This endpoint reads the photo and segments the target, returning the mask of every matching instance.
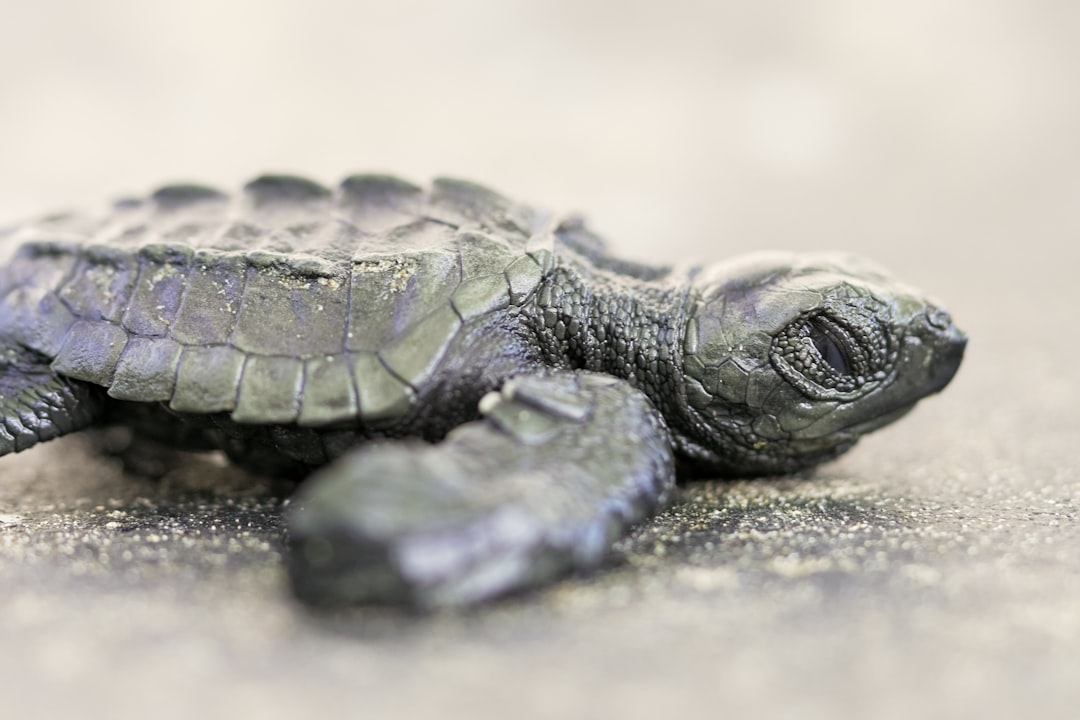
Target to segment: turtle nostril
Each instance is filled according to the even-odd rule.
[[[931,327],[940,330],[948,330],[952,324],[952,319],[948,312],[943,309],[933,306],[929,306],[925,312],[927,324]]]
[[[925,389],[927,394],[938,391],[945,387],[956,373],[961,363],[967,343],[967,337],[953,322],[949,312],[930,304],[915,320],[912,326],[913,333],[926,348],[929,354],[927,361],[927,384]]]
[[[967,339],[966,335],[954,324],[951,316],[946,310],[930,305],[924,311],[913,323],[913,331],[924,340],[941,349],[949,348],[948,352],[962,355]]]

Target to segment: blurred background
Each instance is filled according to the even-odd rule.
[[[188,180],[231,188],[264,171],[302,173],[329,184],[354,171],[390,171],[420,182],[440,174],[471,178],[536,206],[583,212],[621,254],[648,261],[713,260],[755,248],[838,249],[868,254],[943,300],[972,338],[966,366],[949,392],[801,489],[719,488],[715,507],[761,507],[747,540],[695,562],[649,563],[657,544],[642,538],[628,551],[633,569],[578,596],[580,585],[478,617],[426,624],[361,617],[386,635],[314,627],[281,600],[280,576],[240,587],[218,570],[195,571],[203,600],[188,600],[165,569],[120,590],[68,592],[66,568],[7,549],[0,643],[31,655],[9,655],[0,667],[55,711],[86,709],[49,694],[66,683],[100,702],[126,679],[173,678],[188,694],[165,707],[180,718],[203,712],[208,688],[234,712],[334,711],[360,688],[370,708],[499,717],[517,701],[526,715],[568,717],[615,708],[625,716],[718,713],[729,703],[765,717],[934,717],[1067,713],[1080,701],[1073,681],[1080,655],[1080,488],[1075,451],[1078,406],[1075,324],[1080,206],[1080,4],[1054,0],[816,0],[669,0],[254,1],[0,0],[0,224]],[[108,484],[64,492],[71,473],[93,472],[91,455],[59,456],[56,446],[3,461],[0,519],[107,501],[125,492]],[[817,566],[778,539],[778,516],[825,537]],[[129,690],[128,711],[160,702],[159,695]],[[93,662],[100,651],[125,670],[123,677]],[[674,538],[687,535],[677,516],[667,521]],[[720,544],[733,526],[713,523]],[[56,487],[35,500],[26,488]],[[277,567],[256,554],[251,567]]]
[[[149,189],[166,180],[188,179],[231,186],[265,170],[302,172],[328,183],[359,170],[386,170],[419,180],[442,174],[470,177],[537,205],[583,211],[628,254],[653,261],[685,256],[720,257],[750,247],[894,247],[900,259],[920,251],[959,265],[1080,218],[1080,93],[1075,92],[1080,6],[1054,0],[914,0],[900,4],[851,0],[732,2],[682,0],[670,3],[594,0],[528,2],[491,0],[366,2],[254,0],[164,2],[43,0],[0,4],[0,217],[7,219]]]

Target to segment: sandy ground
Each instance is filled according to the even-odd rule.
[[[655,261],[719,258],[752,248],[843,249],[870,255],[939,297],[972,337],[965,365],[949,390],[808,479],[687,486],[668,512],[627,539],[610,569],[469,613],[421,618],[379,609],[315,616],[290,600],[280,567],[278,516],[285,490],[202,458],[157,483],[125,476],[91,436],[72,437],[0,461],[0,716],[9,717],[361,716],[366,717],[669,717],[713,715],[796,718],[1071,717],[1080,701],[1080,481],[1076,313],[1080,184],[1079,6],[1053,2],[850,3],[422,2],[79,3],[47,1],[0,7],[0,223],[189,178],[230,186],[261,170],[298,170],[328,182],[355,170],[390,170],[421,179],[444,173],[475,178],[536,204],[583,210],[628,256]]]

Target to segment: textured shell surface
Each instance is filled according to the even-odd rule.
[[[192,413],[228,412],[236,422],[322,424],[350,418],[383,419],[403,414],[462,326],[527,299],[539,283],[551,251],[551,218],[472,183],[441,178],[425,189],[388,175],[351,176],[333,189],[291,176],[262,176],[233,196],[195,184],[167,186],[146,198],[120,200],[104,213],[55,215],[0,232],[0,253],[4,259],[0,328],[15,341],[52,359],[54,371],[106,387],[111,396],[122,400],[167,402],[173,410]]]

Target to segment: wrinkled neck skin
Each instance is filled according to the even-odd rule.
[[[654,276],[647,279],[624,272],[598,268],[571,251],[560,252],[554,269],[538,290],[534,307],[534,324],[546,362],[557,366],[606,373],[626,380],[649,396],[673,430],[677,431],[685,414],[685,390],[682,369],[682,351],[689,309],[696,301],[688,281],[695,270],[652,271],[627,263],[620,266]]]

